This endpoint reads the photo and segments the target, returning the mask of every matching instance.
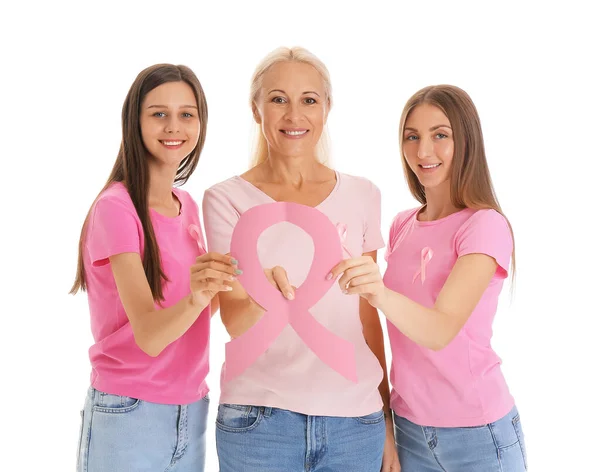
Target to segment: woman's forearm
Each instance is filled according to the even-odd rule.
[[[385,296],[380,308],[388,320],[410,339],[420,345],[433,350],[441,350],[453,339],[460,329],[458,321],[434,308],[427,308],[392,290],[385,288]]]
[[[157,310],[129,317],[135,340],[138,346],[147,354],[153,357],[157,356],[170,344],[178,339],[191,327],[205,307],[201,304],[195,301],[191,294],[182,299],[174,305],[167,308]]]
[[[263,315],[265,311],[249,297],[224,300],[224,296],[220,301],[220,312],[223,323],[227,331],[232,338],[239,337],[251,328]]]

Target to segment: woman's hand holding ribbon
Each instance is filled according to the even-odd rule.
[[[264,269],[264,272],[269,282],[283,294],[283,296],[289,300],[293,300],[295,297],[295,288],[290,283],[287,276],[287,272],[280,266],[276,266],[270,269]]]
[[[196,258],[196,263],[190,268],[190,288],[192,295],[193,303],[200,305],[203,308],[207,306],[215,295],[219,292],[228,291],[232,291],[232,283],[241,272],[237,267],[237,261],[228,256],[223,255],[218,253],[210,252]]]
[[[342,274],[338,282],[342,290],[346,294],[357,294],[364,298],[374,307],[380,309],[384,302],[386,291],[378,265],[370,256],[361,256],[361,257],[350,259],[346,259],[333,268],[327,279],[336,278]]]

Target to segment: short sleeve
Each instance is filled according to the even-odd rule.
[[[415,212],[415,210],[409,210],[398,213],[393,220],[390,228],[388,242],[385,253],[384,259],[387,263],[389,257],[396,248],[400,237],[401,232],[408,220]]]
[[[109,257],[117,254],[131,252],[140,253],[141,231],[138,217],[127,204],[118,198],[105,197],[99,199],[95,204],[91,214],[86,243],[93,266],[107,265]]]
[[[513,241],[510,229],[506,220],[501,214],[494,210],[490,209],[476,211],[458,231],[456,239],[456,245],[458,257],[470,254],[480,253],[493,257],[496,261],[498,265],[497,275],[503,278],[507,278],[513,247]]]
[[[229,254],[231,240],[234,228],[240,216],[224,192],[219,191],[218,189],[213,188],[205,191],[202,206],[203,217],[208,247],[209,251],[225,254]]]
[[[194,220],[197,216],[199,219],[199,207],[194,198],[187,192],[178,189],[178,194],[180,198],[184,199],[186,203],[190,206],[191,206],[194,217]]]
[[[381,194],[379,188],[370,182],[371,189],[368,196],[367,205],[365,211],[365,224],[363,238],[363,253],[374,251],[385,246],[381,231]]]

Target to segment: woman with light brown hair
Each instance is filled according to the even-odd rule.
[[[391,374],[392,387],[391,404],[394,414],[396,441],[403,472],[442,471],[480,472],[489,471],[519,472],[527,469],[524,438],[519,414],[500,369],[500,359],[491,347],[492,325],[504,280],[508,276],[511,259],[514,273],[514,249],[512,229],[501,209],[494,192],[486,160],[480,118],[468,94],[456,86],[440,85],[423,88],[408,100],[400,119],[400,144],[406,178],[412,194],[421,206],[398,214],[392,224],[386,256],[388,266],[383,280],[374,261],[359,258],[342,262],[331,271],[333,278],[343,274],[338,283],[346,294],[358,294],[387,316],[393,356]]]
[[[216,441],[221,472],[341,471],[348,472],[397,472],[399,468],[388,407],[389,395],[382,330],[377,311],[358,296],[346,297],[332,281],[322,297],[309,310],[311,317],[329,332],[328,338],[340,341],[348,350],[347,362],[355,376],[332,367],[319,352],[325,343],[317,340],[314,330],[299,334],[290,322],[257,358],[246,359],[242,373],[230,376],[236,364],[227,350],[221,383],[221,396],[217,419]],[[311,53],[301,48],[280,48],[268,55],[257,67],[252,80],[250,104],[258,130],[258,140],[252,168],[245,173],[215,185],[206,191],[203,206],[209,249],[226,254],[231,252],[234,229],[245,214],[263,206],[285,202],[297,204],[330,227],[336,242],[343,236],[343,245],[348,253],[376,259],[377,250],[385,246],[380,229],[380,191],[369,180],[335,171],[323,163],[327,161],[323,135],[332,102],[331,84],[326,66]],[[255,246],[268,279],[290,302],[301,295],[302,284],[314,255],[313,243],[301,229],[286,221],[265,230]],[[237,280],[230,293],[220,293],[221,317],[233,343],[263,343],[272,319],[286,316],[284,312],[271,310],[272,318]],[[323,281],[329,269],[327,265],[322,274]],[[240,271],[245,269],[240,257]]]
[[[205,140],[208,114],[205,96],[199,80],[190,68],[182,65],[156,64],[141,71],[133,82],[123,103],[121,146],[106,184],[92,204],[81,230],[76,278],[70,293],[87,292],[94,344],[88,349],[91,366],[90,384],[82,410],[77,463],[77,471],[95,472],[165,470],[176,472],[204,471],[206,430],[209,402],[207,381],[211,314],[218,308],[216,292],[230,290],[236,268],[230,257],[206,252],[197,204],[190,194],[181,188],[197,167]]]

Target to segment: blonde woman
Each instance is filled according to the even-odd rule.
[[[310,311],[312,316],[334,334],[350,342],[355,352],[357,382],[344,377],[314,354],[290,326],[286,327],[265,352],[240,375],[228,381],[222,380],[216,438],[221,472],[314,471],[374,472],[399,470],[393,435],[393,424],[389,415],[389,394],[382,331],[377,311],[358,296],[348,298],[334,285]],[[268,55],[256,69],[251,86],[251,108],[260,133],[251,170],[216,185],[206,191],[202,205],[209,249],[229,254],[233,229],[241,215],[253,207],[276,202],[294,202],[316,209],[345,231],[344,246],[349,253],[377,259],[377,250],[385,246],[380,231],[380,191],[370,181],[338,172],[326,166],[323,133],[332,101],[329,73],[323,63],[303,48],[280,48]],[[268,278],[289,300],[295,297],[294,286],[300,286],[313,256],[311,242],[300,229],[289,224],[279,224],[265,231],[258,244],[258,252]],[[220,295],[221,316],[231,338],[258,335],[247,331],[260,320],[264,312],[236,281],[231,292]]]

